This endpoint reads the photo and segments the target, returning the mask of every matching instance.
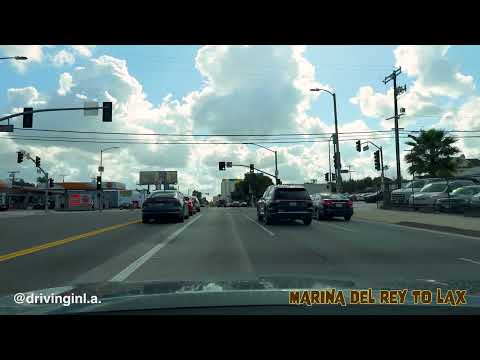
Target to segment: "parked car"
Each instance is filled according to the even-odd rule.
[[[188,209],[186,208],[183,194],[177,191],[167,190],[161,190],[152,192],[143,204],[142,211],[142,223],[148,223],[153,219],[157,220],[161,218],[172,218],[179,222],[183,222],[188,216]]]
[[[241,202],[240,205],[240,207],[248,207],[248,203],[246,202]]]
[[[131,203],[122,203],[119,207],[119,209],[123,210],[124,209],[133,209],[133,204]]]
[[[313,203],[313,217],[318,220],[326,218],[343,217],[345,221],[349,221],[353,214],[353,201],[346,196],[342,194],[324,193],[316,193],[311,196]]]
[[[196,196],[191,196],[191,198],[193,202],[193,204],[195,208],[196,212],[200,212],[201,211],[201,207],[200,202]]]
[[[436,200],[435,205],[435,209],[438,211],[453,210],[459,211],[463,211],[470,206],[470,202],[473,196],[480,193],[480,185],[471,185],[458,188],[453,191],[452,192],[449,197]]]
[[[305,225],[310,225],[312,220],[313,208],[313,203],[308,192],[303,186],[289,185],[270,185],[257,203],[257,220],[266,222],[264,224],[272,224],[279,220],[302,220]]]
[[[409,201],[409,206],[413,207],[414,210],[424,207],[433,207],[437,199],[448,198],[449,194],[454,190],[463,186],[474,185],[474,181],[470,180],[453,180],[448,182],[446,181],[439,181],[430,183],[424,186],[419,192],[414,194],[410,196]]]
[[[240,205],[241,204],[237,201],[233,201],[231,205],[231,207],[239,207]]]
[[[383,199],[383,193],[381,190],[374,193],[368,194],[364,196],[364,201],[367,203],[373,203]]]
[[[218,200],[217,205],[217,207],[226,207],[227,205],[225,200],[221,199],[222,200]]]
[[[406,184],[403,188],[394,190],[391,193],[391,202],[394,204],[408,204],[408,201],[411,195],[420,191],[423,187],[429,183],[436,181],[441,181],[441,179],[435,178],[429,178],[427,179],[420,179],[411,181]]]
[[[196,214],[196,208],[194,202],[194,200],[190,197],[185,195],[184,200],[187,206],[189,216],[192,216]]]
[[[477,194],[471,197],[470,202],[469,200],[468,208],[472,210],[479,210],[480,212],[480,193]]]

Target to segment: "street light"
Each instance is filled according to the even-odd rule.
[[[102,175],[104,170],[103,165],[103,152],[114,149],[119,149],[119,147],[108,147],[110,148],[101,149],[100,154],[100,167],[99,165],[100,178]],[[103,205],[103,189],[101,189],[101,203],[99,207],[99,210],[102,211]],[[98,194],[98,191],[97,192]]]
[[[323,91],[329,93],[333,98],[334,116],[335,128],[334,151],[336,163],[335,169],[336,177],[337,192],[342,192],[341,169],[341,165],[339,145],[338,128],[337,112],[336,101],[336,94],[328,90],[319,88],[313,88],[309,90],[313,92],[318,92]]]
[[[119,147],[109,147],[111,148],[102,149],[100,152],[100,162],[99,171],[101,176],[104,170],[102,163],[103,156],[103,152],[105,152],[109,150],[115,149],[119,149]]]
[[[248,143],[251,145],[255,145],[262,148],[272,152],[275,154],[275,177],[277,184],[278,182],[278,177],[279,173],[278,172],[277,155],[277,151],[275,150],[273,150],[259,144],[253,143]]]
[[[24,56],[14,56],[10,57],[0,57],[0,60],[27,60],[28,58]]]

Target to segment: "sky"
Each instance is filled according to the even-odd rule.
[[[384,84],[383,80],[397,67],[402,67],[396,85],[406,85],[407,91],[399,96],[399,106],[406,109],[399,126],[406,130],[437,128],[452,130],[480,130],[480,95],[476,86],[480,70],[477,60],[480,54],[480,46],[421,45],[330,46],[188,46],[0,45],[0,56],[28,56],[28,61],[0,60],[0,114],[7,115],[27,107],[38,109],[54,107],[82,107],[85,101],[113,101],[113,123],[102,123],[101,116],[85,117],[82,111],[38,113],[34,115],[33,130],[22,130],[22,117],[10,121],[16,128],[13,134],[0,133],[0,179],[8,179],[8,171],[21,171],[15,176],[33,182],[38,176],[32,162],[16,163],[16,151],[23,150],[42,158],[42,165],[57,182],[65,175],[65,181],[90,181],[97,173],[101,149],[112,146],[120,147],[104,153],[104,181],[125,182],[128,188],[138,188],[139,172],[145,170],[177,170],[181,192],[196,189],[212,196],[219,193],[221,178],[243,178],[244,168],[235,167],[220,173],[218,161],[231,161],[235,164],[251,164],[270,173],[274,173],[274,154],[266,150],[249,144],[214,144],[220,142],[254,142],[253,138],[223,136],[206,138],[189,136],[198,134],[233,135],[320,134],[316,136],[294,136],[296,141],[314,140],[318,142],[287,143],[278,141],[279,137],[257,137],[256,142],[277,151],[279,175],[284,183],[301,183],[315,179],[322,183],[329,164],[327,137],[334,131],[332,96],[325,92],[310,92],[314,86],[336,92],[342,163],[344,168],[350,165],[353,179],[379,175],[374,166],[372,149],[359,153],[355,149],[355,139],[370,140],[383,147],[385,164],[389,166],[385,176],[395,177],[395,149],[393,135],[393,120],[384,120],[394,114],[392,82]],[[480,158],[480,142],[475,138],[459,139],[457,145],[467,158]],[[403,157],[408,146],[404,134],[400,138],[402,174],[408,177]],[[204,142],[200,144],[151,144],[179,139]],[[45,132],[38,129],[87,132],[126,133],[117,135],[85,133]],[[293,136],[285,136],[284,141],[291,141]],[[144,144],[127,144],[133,140]],[[371,131],[388,131],[383,133],[367,133]]]

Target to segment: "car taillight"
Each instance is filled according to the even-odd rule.
[[[353,203],[350,199],[347,203],[347,206],[351,208],[352,206],[353,208]]]
[[[333,205],[333,201],[331,200],[323,200],[323,205],[328,207],[329,206]]]

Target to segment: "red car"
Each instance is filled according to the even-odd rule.
[[[187,205],[189,213],[189,216],[193,216],[196,212],[196,209],[194,204],[193,199],[187,196],[185,196],[184,199]]]

